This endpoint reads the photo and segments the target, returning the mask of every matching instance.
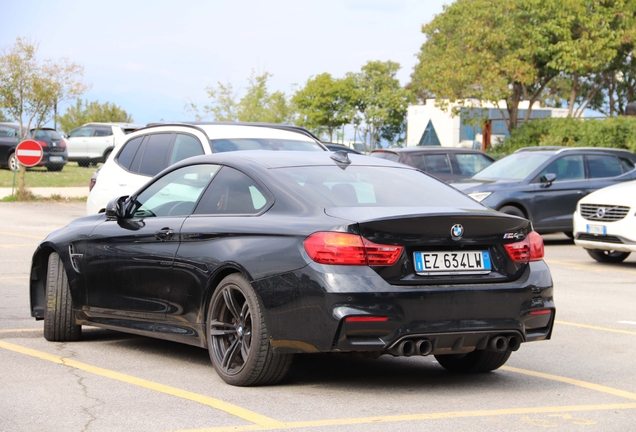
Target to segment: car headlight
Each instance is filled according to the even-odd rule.
[[[492,192],[472,192],[467,195],[469,196],[475,200],[475,201],[480,202],[482,201],[492,194]]]

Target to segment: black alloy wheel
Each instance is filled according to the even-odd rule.
[[[228,384],[242,386],[273,384],[283,379],[291,364],[292,354],[275,354],[271,345],[258,299],[248,281],[238,273],[227,277],[220,283],[212,297],[208,312],[207,339],[210,358],[219,376]]]

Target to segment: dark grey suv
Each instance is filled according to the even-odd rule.
[[[636,179],[636,155],[626,150],[605,148],[561,147],[533,147],[522,149],[492,164],[471,178],[452,185],[488,207],[507,213],[527,218],[533,222],[534,229],[541,233],[564,232],[571,236],[573,227],[572,217],[579,199],[595,190],[620,182]]]

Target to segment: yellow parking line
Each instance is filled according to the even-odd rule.
[[[574,406],[562,406],[527,408],[517,408],[490,410],[464,411],[406,415],[385,416],[308,421],[302,422],[287,422],[275,427],[263,427],[256,425],[229,427],[216,427],[200,429],[173,431],[174,432],[221,432],[258,431],[278,429],[295,429],[315,427],[336,426],[386,423],[462,418],[493,417],[497,416],[531,414],[594,411],[629,409],[636,409],[636,403],[629,403],[625,404],[584,405]]]
[[[42,330],[42,328],[28,328],[24,329],[4,329],[0,330],[0,333],[11,333],[28,332],[33,331],[33,332],[37,331],[41,332]]]
[[[602,327],[590,325],[577,323],[555,320],[556,324],[573,326],[578,327],[596,330],[611,332],[626,334],[632,335],[636,335],[636,332],[627,330],[618,329]]]
[[[501,369],[507,371],[551,380],[565,383],[580,387],[629,399],[636,400],[636,393],[634,393],[605,386],[574,379],[551,374],[528,370],[507,366],[502,366]]]
[[[0,235],[19,237],[29,238],[41,240],[44,238],[41,236],[34,236],[30,235],[13,233],[7,232],[0,232]]]
[[[209,406],[265,428],[279,428],[283,423],[227,402],[214,398],[202,395],[143,379],[87,364],[66,358],[31,349],[3,341],[0,341],[0,347],[12,351],[70,367],[87,372],[159,392],[184,399],[190,400],[201,404]]]

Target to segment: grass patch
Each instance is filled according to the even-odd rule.
[[[43,197],[39,195],[35,195],[28,191],[29,195],[26,199],[19,200],[17,194],[9,195],[5,197],[0,199],[0,202],[64,202],[86,202],[86,197],[73,197],[67,198],[62,196],[58,194],[54,194],[49,197]]]
[[[76,162],[70,162],[59,172],[49,172],[43,167],[31,168],[26,171],[25,176],[25,183],[27,188],[38,187],[88,187],[90,179],[96,170],[96,167],[79,167]],[[12,171],[5,169],[0,169],[0,187],[12,187],[14,175]],[[19,173],[16,173],[16,188],[19,181]]]

